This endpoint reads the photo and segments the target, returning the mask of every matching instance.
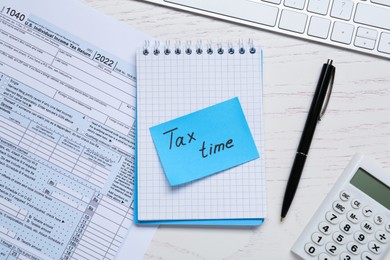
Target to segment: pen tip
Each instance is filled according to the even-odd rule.
[[[284,219],[282,216],[280,222],[282,223]]]

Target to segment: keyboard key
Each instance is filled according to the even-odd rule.
[[[332,224],[337,224],[339,222],[339,218],[337,214],[331,211],[328,211],[325,216],[326,220]]]
[[[356,34],[357,36],[373,40],[376,40],[378,35],[378,34],[377,30],[367,28],[363,27],[358,27],[357,34]],[[365,207],[364,209],[368,208],[369,207]]]
[[[342,191],[340,194],[340,198],[342,201],[346,201],[350,199],[350,197],[351,197],[349,193],[345,191]]]
[[[354,6],[354,2],[351,0],[334,0],[333,3],[330,15],[333,17],[345,20],[350,20],[352,12]]]
[[[316,247],[313,245],[315,244],[307,243],[304,248],[306,253],[307,253],[312,256],[318,255],[317,254],[318,252],[316,251],[318,251]]]
[[[330,256],[325,253],[321,253],[318,257],[318,260],[330,260],[331,259]]]
[[[320,230],[323,234],[327,235],[331,233],[332,232],[331,228],[332,229],[329,223],[325,222],[321,222],[321,224],[320,222],[318,226],[319,232]]]
[[[375,254],[380,254],[382,251],[382,246],[378,243],[374,241],[371,241],[368,245],[369,250]]]
[[[326,251],[330,254],[334,256],[335,255],[339,254],[339,250],[340,250],[338,246],[330,242],[331,243],[327,243],[325,246]]]
[[[324,237],[325,237],[324,235],[317,232],[313,233],[311,237],[313,242],[320,246],[323,245],[324,241],[325,241]]]
[[[353,242],[350,242],[347,244],[347,248],[349,252],[355,255],[359,254],[360,252],[360,245],[356,244],[358,243]]]
[[[369,39],[361,37],[356,36],[354,44],[355,46],[367,49],[373,50],[375,46],[375,43],[376,41]]]
[[[369,206],[367,206],[363,208],[363,212],[362,210],[364,216],[369,217],[373,214],[373,209]]]
[[[359,3],[357,6],[354,19],[355,22],[381,28],[384,29],[390,30],[390,9],[381,7],[379,6],[363,4]]]
[[[378,47],[378,51],[381,52],[385,53],[390,54],[390,33],[386,33],[382,32],[380,37]],[[388,231],[389,233],[390,231],[390,226],[389,224]]]
[[[374,256],[368,252],[363,252],[361,255],[362,260],[371,260],[375,259],[375,256]]]
[[[303,33],[305,29],[307,19],[307,15],[303,13],[293,11],[289,10],[282,10],[281,16],[279,24],[279,28],[286,30],[295,32],[299,33]]]
[[[370,234],[373,233],[374,229],[374,228],[373,224],[367,221],[363,221],[362,223],[361,221],[361,229],[366,232]]]
[[[353,233],[352,232],[352,227],[350,223],[345,221],[342,221],[340,224],[340,230],[341,230],[347,234]]]
[[[380,242],[384,244],[388,242],[388,236],[385,232],[381,231],[377,231],[375,235],[376,239]]]
[[[257,2],[247,1],[240,1],[238,9],[234,2],[235,1],[226,1],[222,4],[219,2],[211,3],[210,5],[209,1],[185,0],[169,0],[165,1],[168,2],[184,6],[191,6],[201,10],[209,11],[215,13],[228,16],[269,26],[275,26],[279,10],[276,6],[272,6],[265,4]]]
[[[303,9],[305,4],[305,0],[285,0],[284,3],[284,5],[289,7],[302,10]]]
[[[331,40],[337,42],[343,43],[346,44],[350,44],[351,42],[354,29],[354,26],[351,24],[349,24],[341,22],[335,22],[333,28],[333,30],[331,36]]]
[[[347,214],[347,219],[353,223],[355,224],[359,222],[360,218],[357,214],[357,212],[355,211],[349,211]]]
[[[349,254],[345,252],[344,252],[340,254],[340,260],[351,260],[352,258],[353,257]]]
[[[390,0],[371,0],[372,3],[380,4],[383,5],[390,6]]]
[[[351,206],[356,209],[360,208],[361,204],[361,202],[357,199],[353,199],[351,203]]]
[[[308,6],[307,9],[309,12],[318,13],[316,14],[326,15],[328,11],[329,4],[329,0],[309,0]]]
[[[354,239],[358,242],[362,244],[365,244],[367,241],[367,235],[360,231],[358,231],[354,233]]]
[[[327,38],[329,34],[329,30],[331,22],[329,19],[319,17],[315,16],[312,16],[310,20],[309,26],[308,29],[308,35],[320,38],[325,39]]]
[[[341,245],[343,245],[344,244],[346,239],[346,235],[341,233],[337,231],[333,233],[332,237],[334,241]]]
[[[344,204],[337,201],[336,200],[333,204],[333,209],[338,213],[343,214],[345,212],[346,208]]]
[[[374,223],[378,225],[380,225],[384,223],[384,217],[380,214],[378,214],[374,216]]]

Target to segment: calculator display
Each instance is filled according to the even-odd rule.
[[[390,210],[390,188],[376,178],[371,175],[366,171],[361,168],[359,168],[351,180],[350,183],[360,190],[385,207]]]

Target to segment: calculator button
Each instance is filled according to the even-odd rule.
[[[354,233],[354,239],[358,242],[362,244],[365,244],[367,242],[367,238],[366,234],[362,233],[364,232],[358,231]]]
[[[351,206],[356,209],[360,208],[361,204],[361,202],[359,200],[355,199],[353,199],[351,203]]]
[[[341,232],[336,231],[336,232],[333,233],[332,237],[335,242],[341,245],[345,243],[345,241],[346,235],[341,233]]]
[[[330,260],[331,259],[329,255],[325,253],[321,253],[318,258],[320,260]]]
[[[361,255],[362,260],[372,260],[376,258],[371,254],[368,252],[363,252]]]
[[[382,252],[382,248],[380,244],[375,242],[376,241],[372,241],[370,242],[369,242],[368,246],[369,250],[375,254],[380,254]]]
[[[374,222],[378,225],[380,225],[384,223],[384,217],[382,215],[378,214],[374,216]]]
[[[380,242],[384,244],[388,242],[388,236],[385,232],[381,231],[377,231],[375,235],[376,239]]]
[[[307,253],[312,256],[313,256],[317,255],[318,251],[317,253],[317,249],[314,244],[308,243],[306,243],[304,248],[306,252]]]
[[[352,227],[350,223],[345,221],[342,221],[340,224],[340,228],[344,233],[348,234],[352,233]]]
[[[368,217],[372,216],[373,212],[373,209],[369,206],[367,206],[363,208],[363,212],[362,210],[364,216]]]
[[[339,250],[338,246],[337,246],[334,244],[330,242],[329,244],[328,242],[325,246],[326,251],[332,255],[336,255],[339,254]]]
[[[324,235],[317,232],[313,233],[311,237],[313,242],[318,245],[323,245],[325,240],[324,237]]]
[[[352,258],[353,257],[349,254],[345,252],[344,252],[340,254],[340,260],[351,260]]]
[[[389,232],[390,232],[390,222],[386,224],[386,231]]]
[[[335,212],[328,211],[326,214],[326,220],[332,224],[337,224],[339,222],[339,218],[337,214],[333,213]]]
[[[360,245],[356,244],[358,243],[353,242],[349,242],[347,245],[347,248],[350,253],[351,251],[351,253],[356,255],[359,254],[360,250]]]
[[[349,193],[345,192],[347,191],[342,191],[340,194],[340,198],[342,201],[346,201],[350,199],[350,197]]]
[[[326,222],[320,222],[318,227],[319,229],[323,234],[327,235],[331,233],[331,226]]]
[[[344,205],[345,204],[340,203],[342,202],[335,201],[333,204],[333,209],[338,213],[342,214],[344,213],[346,209]]]
[[[356,224],[359,222],[359,217],[357,216],[357,212],[355,211],[349,211],[347,215],[347,219],[353,223]]]
[[[370,234],[373,233],[374,230],[373,225],[371,222],[367,221],[363,221],[361,224],[361,229]]]

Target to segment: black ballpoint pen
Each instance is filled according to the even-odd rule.
[[[335,68],[332,64],[332,60],[328,60],[326,64],[323,64],[320,76],[310,108],[300,141],[293,164],[290,174],[285,193],[281,213],[281,220],[282,222],[287,213],[295,195],[309,150],[313,137],[317,123],[320,120],[326,109],[330,96],[332,90],[335,72]]]

